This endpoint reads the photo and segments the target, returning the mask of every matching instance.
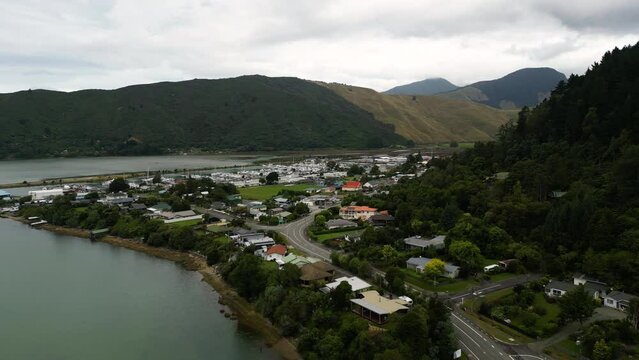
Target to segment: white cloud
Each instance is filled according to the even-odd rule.
[[[348,83],[384,90],[396,85],[428,77],[441,76],[459,84],[497,77],[522,67],[550,66],[566,73],[581,73],[609,48],[636,43],[639,38],[639,3],[614,0],[605,2],[590,0],[559,2],[553,0],[525,1],[490,0],[486,1],[436,1],[326,0],[322,1],[250,0],[135,0],[74,0],[62,2],[18,1],[1,0],[3,10],[0,15],[0,92],[31,88],[74,90],[85,88],[113,88],[138,83],[195,78],[216,78],[253,74],[297,76],[310,79]]]

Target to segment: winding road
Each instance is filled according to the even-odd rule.
[[[465,317],[463,313],[457,308],[463,298],[473,297],[471,292],[459,294],[447,294],[442,297],[452,304],[451,313],[451,321],[460,346],[470,359],[483,360],[522,360],[526,359],[535,360],[545,360],[550,359],[533,351],[524,345],[511,345],[499,342],[486,333],[473,322]],[[316,210],[306,217],[283,225],[273,226],[266,226],[252,223],[250,227],[257,229],[278,231],[286,237],[291,245],[309,256],[330,262],[331,250],[315,242],[307,235],[306,231],[313,221],[313,215],[322,210]],[[497,283],[491,283],[483,287],[478,287],[473,291],[480,291],[485,294],[491,292],[521,284],[537,279],[538,275],[528,275],[510,279]],[[374,268],[372,274],[384,276],[384,272]],[[431,293],[411,285],[412,288],[428,295]],[[347,270],[340,269],[342,273],[352,276]]]

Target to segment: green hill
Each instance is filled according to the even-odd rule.
[[[437,143],[455,141],[485,141],[493,139],[497,132],[499,127],[515,116],[514,112],[501,110],[472,102],[444,98],[433,96],[420,96],[390,95],[376,92],[372,89],[333,83],[325,85],[347,100],[373,114],[377,120],[393,125],[398,134],[419,144]]]
[[[474,101],[494,107],[505,109],[516,109],[525,106],[531,107],[536,105],[549,96],[551,91],[556,87],[559,82],[566,79],[565,75],[551,68],[528,68],[518,70],[503,77],[498,79],[478,82],[458,89],[450,92],[438,94],[440,96],[449,98]]]
[[[194,148],[205,150],[229,149],[234,150],[279,150],[317,148],[366,148],[403,144],[407,141],[395,133],[392,126],[376,120],[372,115],[349,102],[328,89],[315,83],[295,78],[272,78],[261,76],[243,76],[238,78],[214,80],[196,80],[131,86],[115,90],[84,90],[70,93],[42,90],[24,91],[8,94],[0,94],[0,158],[86,155],[137,154],[150,154]]]
[[[402,95],[432,95],[440,93],[449,92],[458,89],[459,87],[442,78],[431,78],[395,87],[384,92],[385,94]]]

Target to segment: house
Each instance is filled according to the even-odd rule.
[[[357,277],[340,277],[333,282],[326,284],[326,286],[319,290],[325,293],[328,293],[332,291],[343,282],[347,282],[351,287],[352,292],[356,294],[369,289],[373,286],[372,285]]]
[[[639,297],[633,295],[618,291],[612,291],[608,294],[602,296],[604,306],[612,308],[619,310],[624,311],[628,308],[631,300]]]
[[[347,206],[340,208],[339,214],[343,219],[350,220],[368,220],[369,218],[377,213],[377,209],[366,206]]]
[[[231,194],[226,197],[227,202],[232,203],[239,203],[242,199],[241,195],[239,194]]]
[[[147,209],[146,205],[142,203],[134,203],[129,206],[129,209],[135,211],[133,210],[142,211],[146,211]]]
[[[317,261],[317,262],[306,264],[300,267],[301,273],[300,279],[303,285],[309,286],[314,282],[322,281],[325,282],[330,281],[333,279],[335,272],[335,268],[331,265],[325,262],[321,261]]]
[[[230,237],[237,245],[245,247],[252,246],[259,247],[266,246],[266,247],[270,246],[275,245],[275,241],[271,238],[265,235],[264,233],[236,230]]]
[[[408,311],[407,302],[401,299],[389,299],[382,296],[375,290],[372,290],[360,293],[357,299],[350,299],[351,305],[351,310],[363,318],[378,324],[382,324],[388,321],[390,315],[394,313],[404,313]]]
[[[32,199],[32,201],[39,201],[48,200],[53,198],[57,196],[61,196],[64,195],[64,190],[61,188],[55,188],[53,189],[34,190],[28,192],[28,195],[30,195]]]
[[[418,272],[423,272],[426,266],[432,259],[425,257],[412,257],[406,261],[407,268],[412,269]],[[452,279],[459,277],[459,267],[446,262],[444,268],[445,272],[441,275]]]
[[[561,297],[567,292],[573,289],[577,286],[572,283],[562,281],[552,280],[545,286],[544,290],[547,296],[552,297]]]
[[[283,260],[287,252],[287,248],[286,245],[278,244],[271,246],[264,254],[265,259],[268,261],[275,261],[280,260],[283,264]]]
[[[166,212],[171,211],[171,207],[168,203],[164,202],[160,202],[147,208],[147,210],[153,213],[155,213]]]
[[[281,205],[285,205],[289,203],[289,200],[283,197],[278,197],[274,198],[275,203],[276,203],[281,206]]]
[[[184,210],[186,211],[172,212],[159,212],[159,216],[165,220],[162,221],[166,224],[176,223],[179,222],[195,220],[201,221],[204,217],[200,214],[196,214],[193,210]]]
[[[418,235],[412,237],[406,238],[403,241],[405,245],[409,248],[417,248],[424,249],[432,247],[436,249],[441,249],[445,247],[445,243],[446,235],[440,235],[430,239],[425,239]]]
[[[353,192],[362,190],[362,186],[361,182],[357,181],[347,181],[346,183],[342,185],[342,191]]]
[[[210,209],[215,210],[225,210],[227,207],[225,203],[220,201],[216,201],[211,203]]]
[[[594,278],[592,278],[584,274],[580,273],[577,273],[573,275],[573,281],[574,285],[579,285],[594,284],[604,286],[608,285],[606,283]]]
[[[331,219],[326,222],[326,228],[330,230],[337,229],[356,227],[358,226],[358,224],[354,222],[348,220],[338,219]]]
[[[388,214],[380,213],[381,214],[376,214],[369,217],[368,221],[372,226],[377,227],[384,227],[388,225],[392,225],[394,223],[395,219],[392,215]]]
[[[577,285],[573,283],[555,280],[551,280],[544,288],[545,294],[549,297],[553,297],[555,298],[563,296],[566,292],[570,291],[580,286],[584,286],[584,289],[592,296],[594,300],[600,300],[604,296],[606,288],[602,285],[587,283],[584,285]]]

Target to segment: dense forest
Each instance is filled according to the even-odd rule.
[[[191,150],[283,150],[317,148],[374,148],[408,143],[405,139],[394,133],[393,126],[376,120],[373,115],[354,105],[327,88],[309,81],[293,78],[271,78],[263,76],[244,76],[238,78],[214,80],[197,80],[131,86],[114,90],[86,90],[67,93],[43,90],[32,90],[0,95],[0,159],[9,157],[20,158],[58,156],[142,155]]]
[[[387,229],[363,238],[364,242],[358,246],[358,256],[375,261],[375,257],[383,258],[383,245],[396,245],[399,238],[415,234],[430,235],[448,233],[447,246],[458,241],[471,241],[486,258],[517,258],[527,270],[545,272],[559,277],[580,271],[598,278],[623,291],[639,293],[639,191],[639,44],[608,52],[582,76],[573,76],[558,85],[551,97],[533,109],[524,108],[516,120],[502,127],[496,142],[476,144],[475,148],[445,159],[433,159],[424,175],[415,179],[405,179],[387,194],[371,198],[363,197],[347,199],[393,212],[399,225],[399,234]]]

